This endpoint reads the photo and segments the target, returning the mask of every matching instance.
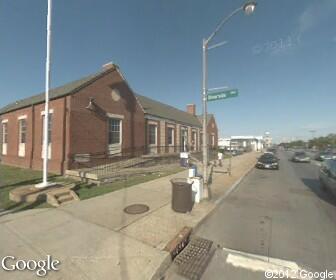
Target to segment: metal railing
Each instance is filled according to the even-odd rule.
[[[87,153],[75,154],[70,157],[71,161],[71,169],[96,174],[100,176],[104,176],[115,172],[119,172],[122,170],[129,170],[145,168],[162,165],[174,164],[178,165],[180,162],[180,152],[189,152],[192,158],[202,162],[202,154],[201,150],[197,150],[192,147],[172,146],[154,146],[150,145],[129,149],[124,149],[120,152],[112,151],[108,151],[93,153]],[[217,150],[210,148],[209,151],[209,160],[213,160],[217,158]]]

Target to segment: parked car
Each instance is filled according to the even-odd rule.
[[[304,152],[295,152],[292,158],[292,161],[295,162],[310,162],[310,157]]]
[[[239,149],[234,149],[236,150],[231,150],[231,155],[233,156],[237,156],[243,154],[243,151]]]
[[[334,158],[334,154],[330,152],[319,152],[321,153],[317,153],[315,157],[315,160],[322,161],[330,159],[333,159]]]
[[[322,164],[319,172],[319,176],[320,182],[322,186],[325,189],[329,189],[336,197],[336,159],[332,159],[330,160],[325,160]]]
[[[266,153],[264,154],[258,158],[258,160],[255,166],[256,168],[263,169],[274,169],[278,170],[279,168],[279,159],[272,154],[270,153]]]
[[[277,152],[277,149],[273,147],[272,148],[268,148],[267,151],[268,152],[270,152],[274,154],[274,156]]]

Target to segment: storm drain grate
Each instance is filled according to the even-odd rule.
[[[124,212],[126,212],[128,214],[141,214],[146,212],[149,211],[149,207],[147,205],[143,204],[133,204],[131,205],[130,205],[125,208],[124,207]]]
[[[196,280],[200,279],[207,266],[212,254],[210,252],[213,243],[212,241],[197,237],[194,237],[189,243],[185,249],[175,258],[174,262],[178,267],[178,274],[187,278],[191,280]]]

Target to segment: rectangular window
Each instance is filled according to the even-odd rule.
[[[192,133],[192,149],[195,151],[197,147],[197,134],[194,130]]]
[[[109,145],[117,144],[121,144],[121,120],[119,119],[110,118],[109,121],[109,133],[108,131],[109,139]]]
[[[49,114],[48,123],[48,144],[52,143],[52,114]],[[45,115],[43,115],[42,118],[42,144],[44,141],[44,127],[45,119]]]
[[[168,145],[174,145],[174,128],[168,127],[167,134],[167,141]]]
[[[183,127],[181,127],[181,148],[183,152],[188,150],[188,132],[187,128]]]
[[[157,126],[155,125],[150,124],[148,127],[149,144],[152,145],[156,145],[157,143]]]
[[[19,122],[19,143],[21,144],[25,144],[27,139],[27,123],[26,119],[20,119]]]
[[[2,126],[2,142],[3,144],[7,144],[8,142],[8,123],[3,123]]]

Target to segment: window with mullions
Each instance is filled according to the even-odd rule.
[[[109,118],[109,144],[120,144],[121,142],[121,120],[119,119],[115,119],[111,118],[110,120]]]
[[[7,144],[8,142],[8,125],[7,123],[3,123],[2,126],[2,142],[3,144]]]
[[[26,119],[23,119],[19,120],[19,143],[21,144],[25,144],[27,139],[27,123]]]
[[[150,124],[148,127],[149,144],[152,145],[156,145],[157,143],[157,126],[155,125]]]
[[[52,142],[52,114],[49,114],[48,123],[48,144],[51,144]],[[44,127],[45,119],[45,115],[43,115],[42,118],[43,118],[42,123],[42,132],[43,130],[42,137],[42,144],[44,141]]]
[[[174,128],[168,127],[167,134],[167,141],[168,145],[174,145]]]

